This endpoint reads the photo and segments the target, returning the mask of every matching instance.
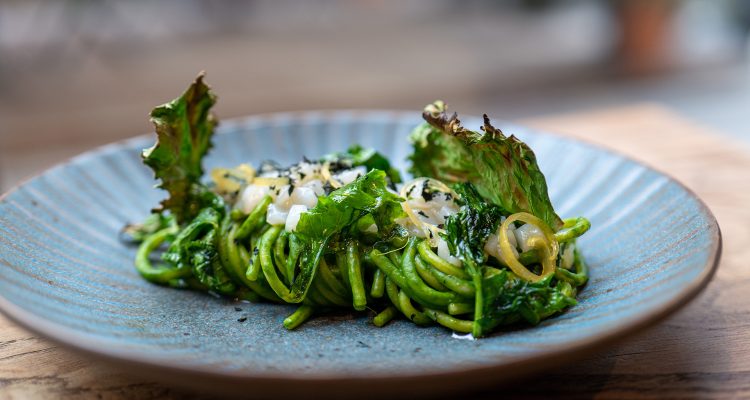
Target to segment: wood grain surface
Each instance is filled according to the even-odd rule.
[[[698,298],[678,313],[660,324],[605,351],[508,387],[488,388],[473,395],[479,398],[495,398],[501,395],[524,398],[654,398],[658,399],[723,398],[750,398],[750,239],[750,147],[724,137],[658,105],[642,104],[629,107],[537,118],[523,123],[606,146],[637,159],[673,176],[695,191],[717,216],[724,238],[723,258],[715,278]],[[145,379],[69,352],[31,334],[0,316],[0,399],[58,398],[113,399],[127,398],[142,399],[199,397],[155,383],[155,379]]]

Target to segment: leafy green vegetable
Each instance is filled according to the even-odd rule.
[[[449,183],[464,182],[472,183],[482,197],[499,206],[508,213],[528,212],[543,220],[555,231],[564,225],[555,212],[549,198],[545,179],[537,164],[535,155],[527,145],[513,136],[507,137],[498,129],[492,126],[488,117],[484,114],[484,124],[481,132],[472,131],[463,127],[456,114],[448,115],[447,106],[442,102],[438,101],[425,107],[423,115],[426,122],[415,129],[411,136],[414,151],[410,158],[412,165],[410,172],[416,176],[432,177]]]
[[[482,330],[486,332],[501,324],[510,323],[517,319],[516,315],[519,315],[532,324],[536,324],[543,319],[563,310],[567,307],[577,304],[575,298],[567,295],[556,286],[550,286],[553,281],[552,276],[534,283],[523,280],[508,271],[499,271],[484,278],[482,288],[484,300],[483,315],[476,323],[480,325]]]
[[[346,185],[332,192],[327,196],[319,198],[317,206],[302,214],[296,229],[296,234],[301,237],[309,239],[329,237],[352,225],[360,218],[368,214],[372,215],[380,231],[392,228],[394,219],[403,216],[403,212],[398,195],[387,190],[386,173],[381,170],[372,170],[365,175]]]
[[[387,190],[386,172],[375,168],[365,175],[319,199],[317,206],[302,214],[296,228],[295,236],[299,238],[303,247],[300,265],[300,271],[291,288],[291,297],[283,300],[291,302],[298,302],[302,301],[315,275],[318,265],[326,247],[335,235],[340,240],[359,234],[356,222],[367,215],[372,216],[380,234],[386,234],[396,226],[394,220],[404,215],[400,203],[401,199],[395,194]]]
[[[236,287],[227,273],[226,268],[220,261],[216,243],[218,239],[217,229],[212,229],[207,233],[203,239],[187,243],[185,247],[185,253],[189,255],[189,259],[193,272],[193,276],[197,278],[199,282],[210,289],[221,294],[230,295],[235,292]]]
[[[234,292],[235,287],[219,259],[216,240],[219,233],[219,223],[222,216],[221,212],[209,207],[204,209],[187,225],[181,230],[162,257],[164,261],[168,262],[180,269],[190,268],[195,278],[210,290],[223,294],[230,294]]]
[[[459,196],[459,200],[462,204],[458,213],[448,216],[445,226],[446,233],[445,238],[452,254],[462,259],[470,258],[477,264],[482,264],[484,260],[484,245],[488,236],[496,231],[503,212],[499,206],[486,202],[479,194],[474,186],[469,183],[454,184],[454,189]]]
[[[161,208],[154,211],[170,210],[179,224],[189,221],[198,214],[205,205],[205,196],[206,188],[200,184],[200,179],[203,174],[202,159],[211,147],[211,139],[217,122],[210,110],[217,98],[203,82],[202,73],[179,98],[153,109],[151,113],[151,120],[156,128],[157,140],[156,145],[143,151],[143,160],[154,172],[156,178],[161,180],[159,187],[168,191],[169,197],[161,202]]]
[[[480,177],[476,172],[472,155],[469,149],[460,138],[447,134],[427,123],[422,123],[413,130],[409,138],[415,150],[409,157],[411,164],[409,172],[416,177],[433,177],[446,183],[465,182],[479,181]]]
[[[474,308],[474,321],[472,333],[475,337],[479,337],[486,333],[477,322],[483,318],[484,306],[484,298],[482,294],[483,278],[482,265],[484,261],[484,244],[488,236],[496,230],[503,212],[499,206],[486,202],[479,194],[474,186],[470,183],[460,183],[453,186],[458,195],[461,206],[458,213],[448,216],[445,227],[446,233],[444,237],[448,244],[451,253],[462,260],[467,272],[471,277],[476,292]]]

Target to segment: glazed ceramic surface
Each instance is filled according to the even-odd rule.
[[[380,328],[373,327],[367,314],[341,314],[316,318],[290,333],[280,323],[295,307],[266,304],[247,304],[203,294],[155,286],[140,278],[133,266],[135,249],[120,242],[118,232],[126,223],[141,221],[165,194],[154,188],[153,173],[140,162],[140,150],[153,144],[151,135],[103,147],[70,160],[21,185],[0,200],[0,307],[11,318],[30,329],[70,347],[179,380],[181,376],[205,386],[225,381],[224,390],[252,383],[265,392],[272,384],[280,394],[315,386],[322,393],[356,383],[359,388],[371,387],[372,393],[393,391],[405,384],[434,388],[462,386],[460,382],[495,381],[549,366],[603,344],[666,316],[694,296],[709,281],[720,254],[720,233],[713,216],[693,194],[667,176],[621,156],[593,146],[507,124],[499,124],[506,134],[515,134],[532,147],[547,178],[553,203],[561,217],[587,216],[593,227],[578,243],[590,267],[591,280],[579,296],[579,305],[536,326],[505,329],[479,341],[460,340],[441,327],[421,328],[401,319]],[[378,149],[403,169],[410,146],[406,137],[419,120],[419,113],[341,111],[276,114],[222,122],[206,168],[273,159],[283,164],[344,149],[355,142]],[[466,118],[466,126],[479,127],[479,120]]]

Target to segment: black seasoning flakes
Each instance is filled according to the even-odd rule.
[[[242,308],[238,307],[234,307],[234,310],[240,312],[238,311],[242,311]]]
[[[416,187],[416,185],[412,186],[407,192],[407,198],[410,197],[411,197],[412,193]]]
[[[428,185],[428,180],[423,181],[421,197],[422,196],[425,200],[427,202],[431,201],[433,197],[433,193],[429,190]]]
[[[432,192],[428,190],[423,190],[422,192],[422,196],[426,202],[428,202],[432,200],[434,196]]]
[[[428,218],[427,214],[423,211],[421,210],[420,209],[417,213],[422,216],[426,218]]]
[[[294,189],[294,186],[293,185],[289,185],[288,188],[288,195],[291,196]]]
[[[242,317],[236,320],[239,322],[241,322],[241,323],[246,321],[247,319],[247,317]]]

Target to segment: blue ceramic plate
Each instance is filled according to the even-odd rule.
[[[213,391],[275,396],[294,393],[343,394],[354,387],[357,394],[420,393],[454,390],[479,383],[498,382],[564,362],[659,320],[684,305],[706,285],[717,265],[721,246],[719,229],[713,215],[695,195],[672,179],[634,161],[590,145],[508,124],[500,128],[521,137],[533,148],[548,179],[551,197],[561,217],[587,216],[594,226],[579,242],[592,274],[577,306],[534,327],[510,329],[477,341],[459,340],[441,327],[420,328],[407,321],[396,321],[383,328],[373,327],[365,315],[342,314],[315,319],[290,333],[280,323],[294,308],[267,304],[241,304],[203,294],[155,286],[140,278],[133,267],[134,249],[119,242],[118,233],[125,223],[142,220],[164,194],[154,189],[152,172],[141,164],[140,150],[153,144],[151,135],[115,144],[81,155],[31,180],[4,196],[0,204],[0,307],[9,317],[31,330],[67,346],[133,367],[136,372]],[[419,113],[340,111],[277,114],[223,122],[207,164],[208,168],[272,159],[288,164],[304,155],[315,157],[358,143],[379,149],[402,167],[410,147],[405,136],[419,121]],[[467,126],[479,126],[479,120],[466,119]]]

